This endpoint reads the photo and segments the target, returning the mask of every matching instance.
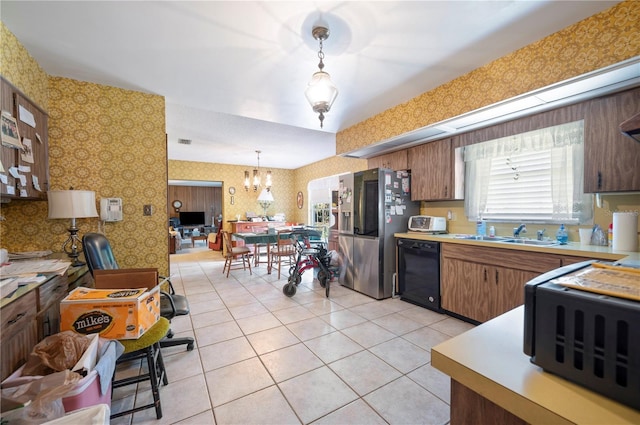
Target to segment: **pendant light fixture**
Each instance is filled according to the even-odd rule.
[[[261,152],[260,150],[256,150],[257,158],[257,168],[253,170],[252,179],[248,170],[244,170],[244,187],[247,192],[252,185],[255,193],[261,186],[261,177],[259,167],[259,156]],[[270,191],[272,184],[272,179],[271,172],[270,170],[266,172],[265,190]]]
[[[319,114],[320,126],[323,127],[324,114],[329,111],[338,94],[338,90],[331,80],[330,75],[323,71],[324,65],[323,41],[329,38],[329,32],[328,28],[321,26],[315,26],[312,30],[312,36],[319,41],[319,49],[318,56],[320,60],[318,66],[320,70],[313,74],[311,79],[305,92],[306,97],[315,112]]]

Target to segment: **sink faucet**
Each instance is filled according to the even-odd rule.
[[[516,228],[513,229],[513,237],[515,238],[520,237],[520,233],[526,233],[526,225],[524,224],[522,224]]]
[[[537,240],[542,241],[543,239],[544,234],[546,230],[547,229],[537,230]]]

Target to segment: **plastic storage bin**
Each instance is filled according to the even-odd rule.
[[[111,382],[104,394],[100,395],[100,378],[96,370],[93,370],[78,382],[73,390],[66,395],[62,400],[63,405],[66,413],[79,409],[100,404],[111,405]],[[23,365],[2,382],[2,388],[9,388],[25,384],[41,377],[35,376],[22,376]]]

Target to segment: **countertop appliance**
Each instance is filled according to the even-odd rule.
[[[408,230],[411,231],[423,232],[432,233],[446,233],[446,221],[445,217],[426,216],[422,215],[415,216],[410,216],[408,224]]]
[[[442,312],[440,292],[440,243],[430,241],[418,241],[410,239],[398,239],[397,243],[398,251],[398,286],[401,299],[438,312]]]
[[[391,297],[394,285],[396,250],[394,233],[406,231],[409,217],[419,213],[420,203],[410,199],[410,174],[406,171],[395,171],[388,169],[376,168],[340,177],[340,201],[338,219],[340,253],[344,270],[341,273],[341,284],[379,300]]]
[[[533,363],[552,373],[637,409],[640,409],[640,338],[640,301],[578,289],[565,285],[575,279],[583,279],[584,284],[597,281],[596,277],[601,276],[604,288],[611,288],[623,280],[613,267],[601,272],[602,265],[592,261],[586,261],[550,271],[528,282],[525,287],[524,353],[530,356]],[[626,278],[637,283],[637,271]]]

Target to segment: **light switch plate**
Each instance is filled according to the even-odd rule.
[[[146,216],[151,216],[153,211],[152,206],[153,205],[148,204],[143,206],[143,215]]]

